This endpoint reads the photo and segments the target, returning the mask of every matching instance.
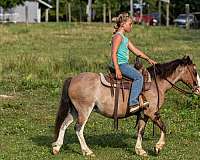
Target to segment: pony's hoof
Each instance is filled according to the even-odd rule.
[[[160,149],[156,147],[154,147],[155,154],[158,155],[160,153]]]
[[[88,152],[84,151],[83,150],[83,155],[86,156],[91,157],[95,157],[95,154],[91,151]]]
[[[86,156],[92,157],[96,157],[97,156],[93,153]]]
[[[141,156],[145,158],[148,158],[148,154],[147,153],[143,153]]]
[[[53,148],[52,152],[54,156],[55,155],[58,155],[59,154],[59,150]]]
[[[148,155],[149,154],[145,153],[147,152],[142,149],[135,149],[137,155],[144,157],[146,157],[147,159]]]

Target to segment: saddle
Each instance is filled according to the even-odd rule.
[[[115,72],[114,68],[113,68],[109,66],[108,69],[109,67],[109,72],[108,74],[104,74],[100,73],[100,75],[101,83],[105,86],[110,87],[111,90],[111,94],[113,97],[114,93],[114,88],[116,88],[118,83],[120,84],[120,89],[125,89],[130,90],[130,89],[132,85],[132,83],[134,83],[132,79],[130,79],[125,76],[122,77],[122,80],[120,80],[116,79]],[[142,91],[146,91],[150,89],[151,85],[151,78],[149,72],[144,68],[138,70],[142,73],[144,81],[143,87]]]
[[[120,88],[122,92],[122,97],[124,102],[124,90],[130,90],[131,86],[135,82],[130,79],[124,76],[123,76],[122,80],[117,80],[115,74],[115,70],[113,67],[109,66],[108,65],[109,71],[109,73],[105,75],[101,73],[100,72],[100,77],[101,83],[105,86],[110,88],[111,92],[111,96],[114,96],[115,94],[114,110],[113,116],[114,118],[114,128],[117,129],[118,129],[118,119],[117,115],[118,109],[118,103]],[[144,82],[142,92],[149,90],[151,86],[151,78],[149,73],[143,66],[137,58],[134,67],[137,69],[142,73],[144,80]],[[142,97],[139,97],[140,101],[142,101],[141,103],[143,103]]]

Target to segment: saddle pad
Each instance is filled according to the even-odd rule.
[[[118,80],[114,79],[112,75],[105,75],[101,73],[99,73],[100,75],[100,79],[102,84],[108,87],[112,87],[116,88],[117,81]],[[128,80],[124,80],[124,78],[122,81],[123,85],[120,85],[120,88],[126,89],[130,89],[132,84],[132,81]]]

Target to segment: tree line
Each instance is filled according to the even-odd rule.
[[[116,16],[121,12],[125,12],[130,11],[130,0],[43,0],[44,1],[51,4],[54,7],[50,10],[49,15],[50,22],[51,21],[56,21],[56,2],[59,2],[59,17],[58,17],[60,21],[87,21],[89,8],[87,7],[89,2],[90,1],[92,2],[91,9],[92,14],[91,15],[91,21],[110,21],[110,17],[114,17]],[[200,1],[198,0],[170,0],[170,11],[169,16],[170,14],[170,19],[174,19],[177,15],[181,13],[185,13],[185,4],[189,4],[190,6],[190,12],[200,12]],[[160,0],[143,0],[144,7],[143,10],[144,14],[155,12],[158,12],[158,1]],[[11,8],[14,7],[19,4],[23,4],[25,0],[0,0],[0,6],[5,9]],[[162,5],[162,12],[164,16],[165,14],[165,5]],[[132,0],[134,4],[135,3],[140,3],[141,0]]]

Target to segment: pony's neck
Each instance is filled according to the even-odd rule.
[[[180,70],[179,71],[179,66],[171,75],[165,78],[160,79],[159,82],[159,86],[161,86],[162,90],[165,92],[173,87],[172,86],[170,83],[170,81],[173,85],[174,84],[181,80],[181,74],[182,74]]]

